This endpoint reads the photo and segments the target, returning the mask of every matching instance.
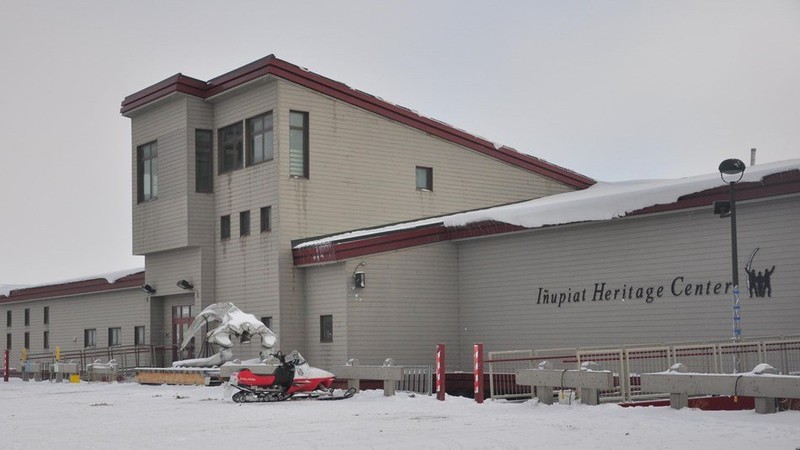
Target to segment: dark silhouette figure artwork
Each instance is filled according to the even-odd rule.
[[[746,268],[745,269],[748,275],[749,287],[749,292],[751,299],[754,295],[757,297],[771,297],[771,276],[775,270],[774,264],[771,269],[766,269],[762,272]]]

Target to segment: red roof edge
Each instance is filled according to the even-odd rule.
[[[426,227],[398,231],[343,241],[333,241],[320,246],[310,246],[292,250],[296,267],[335,262],[351,258],[407,248],[425,244],[525,230],[525,227],[494,221],[487,221],[469,224],[463,227],[449,228],[440,223]],[[749,200],[800,193],[800,171],[794,170],[765,176],[760,182],[737,183],[735,193],[737,201]],[[730,197],[728,185],[682,196],[674,203],[652,206],[628,213],[627,217],[707,206],[711,215],[711,206],[715,200],[726,200]]]
[[[524,169],[547,177],[578,189],[583,189],[594,184],[594,180],[578,173],[504,146],[498,148],[491,142],[439,121],[422,116],[407,108],[386,101],[277,58],[272,54],[232,71],[212,79],[207,83],[179,74],[126,97],[122,102],[121,113],[124,114],[174,92],[182,92],[202,98],[208,98],[266,75],[273,75],[321,93],[443,139],[479,152]]]
[[[81,294],[88,294],[121,289],[139,287],[144,284],[145,276],[145,272],[141,271],[121,278],[110,284],[105,278],[97,278],[66,283],[57,284],[46,286],[41,286],[12,290],[7,297],[0,294],[0,303],[7,303],[28,300],[33,300]]]

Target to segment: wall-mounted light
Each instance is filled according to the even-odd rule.
[[[191,283],[184,279],[181,279],[175,284],[182,289],[187,290],[191,290],[195,287]]]
[[[358,270],[359,267],[366,266],[366,263],[362,261],[362,262],[358,264],[354,270],[352,277],[354,283],[354,287],[359,288],[365,288],[366,284],[366,276],[364,272]]]
[[[156,289],[150,285],[148,284],[146,284],[140,287],[140,290],[149,295],[152,295],[156,293]]]

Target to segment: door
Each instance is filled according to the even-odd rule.
[[[189,344],[183,351],[179,350],[185,335],[187,333],[193,319],[191,312],[192,306],[189,305],[172,306],[172,311],[173,361],[194,358],[194,344],[195,338],[193,337]]]

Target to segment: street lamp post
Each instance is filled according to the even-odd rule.
[[[729,213],[723,215],[723,217],[729,214],[731,219],[731,251],[733,295],[733,340],[736,341],[741,338],[741,321],[739,297],[738,256],[737,245],[736,215],[735,200],[735,184],[742,179],[746,166],[740,159],[726,159],[719,166],[719,170],[721,178],[724,182],[729,184]],[[734,356],[735,371],[740,372],[741,370],[739,357]],[[726,175],[730,178],[726,180]]]

